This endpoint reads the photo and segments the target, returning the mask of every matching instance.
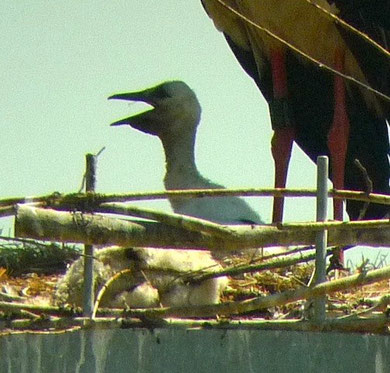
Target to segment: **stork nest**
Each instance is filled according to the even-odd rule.
[[[13,243],[0,246],[0,253],[4,254],[0,260],[0,301],[46,305],[50,304],[57,283],[62,276],[68,263],[79,255],[79,250],[74,247],[60,247],[53,245],[43,245],[39,243],[35,246],[30,243]],[[230,282],[221,297],[222,302],[246,300],[300,288],[308,285],[314,270],[314,264],[300,264],[289,267],[257,272],[243,273],[230,278]],[[379,298],[389,293],[390,281],[385,280],[369,285],[348,291],[337,292],[328,297],[328,317],[336,317],[364,311],[372,307]],[[232,318],[248,319],[260,317],[266,319],[283,319],[292,318],[298,319],[304,317],[304,308],[306,301],[300,301],[282,306],[264,310],[252,311]],[[243,256],[227,257],[221,264],[225,267],[244,266],[255,259]],[[28,259],[29,263],[28,274],[21,270]],[[61,252],[61,256],[54,261],[50,254]],[[9,313],[0,313],[5,317],[10,317]],[[47,249],[45,255],[39,253]],[[335,278],[333,273],[328,279]],[[35,263],[30,261],[35,258]]]

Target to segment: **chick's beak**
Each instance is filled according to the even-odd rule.
[[[158,97],[156,97],[154,89],[148,89],[140,91],[125,93],[115,94],[107,98],[110,100],[112,99],[139,102],[144,102],[154,107],[153,109],[116,121],[110,124],[112,126],[129,125],[134,128],[143,132],[151,134],[156,136],[156,113],[154,112],[155,108],[158,104]]]
[[[156,101],[154,93],[154,89],[145,89],[147,90],[138,91],[134,92],[122,93],[112,95],[107,99],[113,99],[129,101],[135,101],[144,102],[153,106],[156,104]]]

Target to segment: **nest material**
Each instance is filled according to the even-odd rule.
[[[94,265],[95,287],[95,295],[116,273],[129,269],[124,275],[117,278],[106,290],[100,302],[100,306],[122,308],[130,307],[135,308],[170,306],[198,305],[219,303],[220,295],[227,283],[226,277],[206,280],[199,284],[189,284],[184,281],[183,276],[189,273],[208,272],[214,272],[222,268],[207,251],[166,249],[110,247],[96,251]],[[54,299],[56,304],[62,305],[81,306],[83,294],[83,259],[78,259],[70,268],[58,284]]]
[[[175,270],[175,264],[168,255],[163,258],[159,258],[139,249],[110,248],[97,251],[95,264],[98,270],[96,277],[96,291],[102,287],[107,279],[114,274],[113,266],[120,270],[130,267],[132,275],[124,276],[113,283],[113,287],[109,288],[101,305],[113,307],[126,307],[133,302],[132,307],[159,307],[161,303],[176,305],[180,304],[177,299],[187,299],[186,304],[201,304],[191,298],[191,292],[181,290],[188,285],[182,278],[188,278],[188,270],[196,271],[205,267],[212,272],[221,268],[209,255],[202,251],[199,257],[204,259],[201,266],[195,267],[189,261],[189,251],[183,250],[180,260],[183,265],[183,272]],[[82,279],[81,275],[82,259],[79,259],[72,265],[65,278],[55,275],[50,276],[26,275],[12,278],[5,269],[0,270],[0,283],[2,287],[2,300],[9,301],[13,298],[16,303],[48,304],[58,280],[56,298],[58,304],[82,305]],[[242,274],[233,277],[219,298],[219,293],[226,282],[220,282],[221,287],[216,287],[217,282],[212,282],[212,286],[202,288],[208,293],[212,292],[215,302],[240,301],[300,288],[307,285],[314,269],[313,264],[301,264],[285,268]],[[334,293],[327,298],[327,318],[334,318],[347,315],[363,314],[368,317],[378,315],[378,311],[387,312],[387,305],[379,301],[389,293],[390,281],[386,280],[369,285]],[[232,319],[252,319],[260,317],[272,320],[291,318],[300,319],[305,316],[304,310],[305,300],[269,309],[253,311],[232,317]],[[229,266],[234,265],[240,266],[254,260],[252,256],[248,259],[241,256],[229,259]],[[64,280],[73,270],[77,274],[75,282],[70,283]],[[151,304],[140,305],[140,298],[144,302],[146,292]],[[153,249],[159,252],[170,252],[162,249]],[[69,293],[75,298],[70,302]],[[117,303],[112,303],[113,297]]]

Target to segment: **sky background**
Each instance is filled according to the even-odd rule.
[[[2,53],[0,60],[0,114],[2,142],[0,149],[0,197],[41,195],[57,191],[65,193],[78,191],[81,185],[86,153],[96,153],[105,145],[105,150],[98,158],[97,192],[110,193],[163,190],[164,158],[159,140],[126,127],[109,128],[111,122],[143,110],[143,104],[107,101],[107,97],[114,93],[144,89],[166,80],[178,79],[184,81],[195,91],[202,106],[202,118],[197,137],[196,154],[198,168],[204,176],[227,187],[272,187],[274,171],[270,147],[272,133],[267,105],[252,80],[243,72],[224,40],[204,11],[199,0],[142,0],[118,0],[110,2],[101,0],[70,0],[61,2],[45,0],[35,0],[28,3],[14,0],[1,0],[0,5],[0,49]],[[315,188],[315,166],[295,145],[288,180],[288,187]],[[302,221],[315,219],[315,200],[289,199],[286,204],[285,221]],[[270,222],[272,201],[268,197],[247,200],[266,222]],[[169,211],[169,204],[163,201],[141,203],[141,205]],[[3,220],[0,227],[7,228],[9,223]]]

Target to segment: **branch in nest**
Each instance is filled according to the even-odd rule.
[[[291,266],[300,263],[305,263],[315,259],[316,253],[304,255],[297,257],[296,256],[269,261],[265,263],[234,266],[215,272],[196,275],[190,274],[186,279],[187,282],[194,283],[201,282],[213,278],[224,276],[233,276],[245,273],[250,273],[263,271],[273,269],[290,267]],[[331,254],[333,250],[328,250],[327,255]]]
[[[365,191],[368,196],[373,190],[373,183],[369,176],[367,171],[366,169],[357,158],[356,160],[355,158],[354,163],[359,169],[361,173],[366,186],[366,190]],[[370,203],[368,200],[367,202],[365,202],[360,212],[357,220],[359,220],[363,219],[366,213]]]
[[[322,283],[311,288],[303,287],[299,289],[282,292],[263,297],[259,297],[248,300],[233,302],[228,302],[216,305],[212,305],[184,307],[159,308],[140,310],[132,310],[126,311],[126,316],[137,317],[157,318],[160,317],[205,317],[219,315],[227,316],[237,314],[283,305],[305,299],[320,297],[328,294],[353,288],[353,287],[365,285],[390,278],[390,266],[384,268],[350,276],[344,278]]]

